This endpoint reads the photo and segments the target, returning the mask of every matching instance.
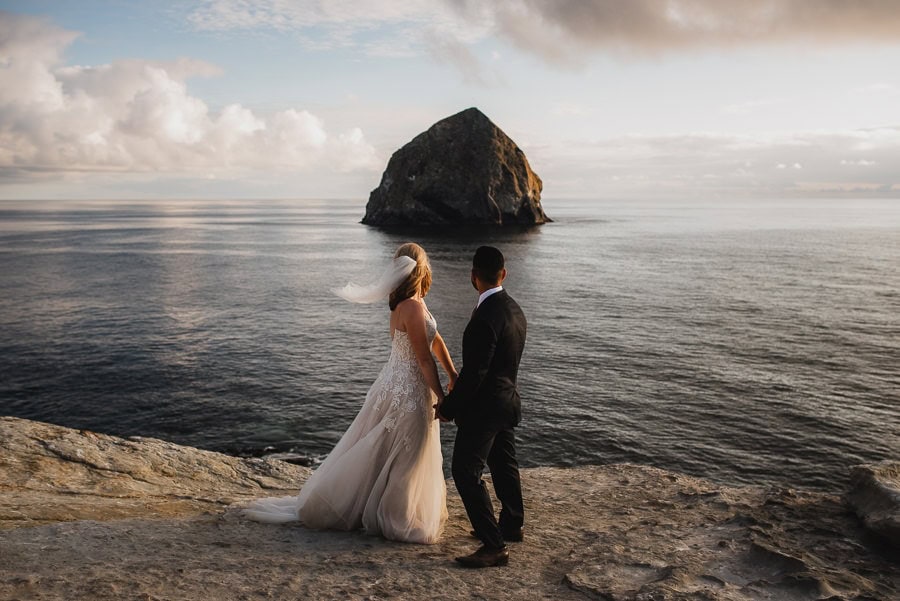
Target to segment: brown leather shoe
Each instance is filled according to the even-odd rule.
[[[506,547],[495,549],[483,546],[470,555],[458,557],[454,559],[463,566],[471,568],[481,568],[507,565],[509,560],[509,552]]]

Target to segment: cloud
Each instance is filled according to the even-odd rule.
[[[449,65],[458,71],[466,83],[482,86],[491,85],[501,79],[497,71],[486,68],[471,49],[473,43],[488,36],[490,30],[477,19],[469,20],[465,9],[448,5],[440,0],[358,0],[354,2],[335,2],[331,0],[312,0],[301,2],[285,0],[207,0],[188,13],[187,20],[198,31],[232,32],[269,31],[292,35],[305,47],[312,50],[326,51],[341,47],[359,48],[366,55],[376,57],[409,58],[427,54],[437,62]]]
[[[639,54],[656,54],[672,51],[780,43],[813,43],[880,42],[897,43],[900,39],[900,4],[892,0],[631,0],[557,0],[553,2],[538,0],[495,0],[486,4],[476,0],[444,0],[465,17],[489,21],[497,34],[523,49],[535,52],[552,61],[577,61],[585,50],[606,51]]]
[[[356,0],[352,2],[336,2],[332,0],[313,0],[301,1],[279,0],[205,0],[188,13],[187,18],[197,29],[212,31],[247,30],[265,28],[285,31],[317,27],[331,27],[335,30],[353,31],[370,29],[379,25],[421,19],[435,7],[435,2],[427,0]]]
[[[454,36],[434,32],[424,42],[426,50],[436,61],[453,66],[461,75],[464,82],[484,86],[503,79],[496,71],[489,72],[471,50],[469,46],[460,41]]]
[[[469,47],[482,40],[497,38],[553,64],[579,65],[587,61],[591,53],[609,53],[621,56],[654,56],[674,52],[791,43],[833,44],[840,43],[900,43],[900,4],[894,0],[544,0],[361,0],[350,2],[327,0],[206,0],[188,11],[186,19],[195,30],[218,32],[275,32],[294,35],[305,47],[322,50],[353,46],[370,55],[408,57],[424,52],[458,69],[467,83],[483,84],[492,80]],[[739,112],[753,107],[734,107]]]
[[[424,32],[455,30],[455,37],[461,40],[472,39],[468,32],[473,27],[463,24],[458,13],[438,0],[356,0],[352,2],[337,2],[333,0],[308,0],[302,1],[280,0],[206,0],[187,12],[187,21],[195,30],[220,32],[241,31],[271,31],[296,34],[299,40],[318,49],[352,46],[359,46],[382,55],[392,46],[404,49],[409,47],[411,37],[420,46],[428,37]]]
[[[358,129],[336,134],[328,131],[320,119],[306,110],[288,109],[261,116],[235,102],[216,112],[188,91],[187,79],[217,75],[220,69],[205,62],[187,59],[168,62],[130,60],[95,66],[65,66],[61,55],[78,34],[58,28],[46,20],[3,13],[0,22],[0,175],[4,180],[64,173],[92,172],[209,174],[277,170],[285,171],[374,169],[379,166],[373,148]]]

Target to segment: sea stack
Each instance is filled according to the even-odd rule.
[[[545,214],[540,203],[542,181],[531,169],[525,154],[508,136],[477,108],[469,108],[436,123],[393,154],[382,177],[380,185],[371,192],[362,223],[377,226],[536,225],[551,221]]]

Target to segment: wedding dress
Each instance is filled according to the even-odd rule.
[[[443,475],[438,421],[434,419],[433,407],[437,397],[424,380],[407,333],[394,330],[390,358],[369,390],[362,408],[346,432],[325,460],[306,482],[298,496],[256,500],[243,510],[246,516],[257,521],[275,523],[298,521],[309,528],[351,530],[363,528],[366,533],[380,535],[393,540],[421,543],[435,543],[440,536],[447,518],[445,481]],[[435,319],[427,311],[426,328],[429,346],[437,331]]]

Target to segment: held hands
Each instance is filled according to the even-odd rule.
[[[435,414],[435,419],[437,419],[443,423],[449,423],[451,420],[443,416],[440,412],[440,407],[444,400],[442,397],[433,407]],[[455,372],[448,374],[447,394],[449,394],[453,389],[458,378],[458,373]]]
[[[440,409],[443,399],[434,405],[433,404],[434,414],[434,419],[436,419],[443,423],[451,421],[445,417],[440,413]]]

